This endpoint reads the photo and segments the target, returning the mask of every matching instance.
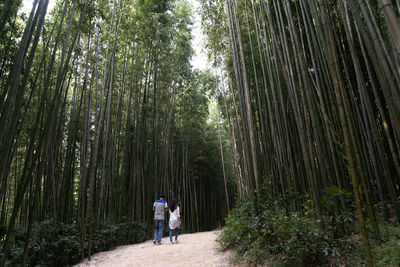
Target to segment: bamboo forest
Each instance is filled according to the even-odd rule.
[[[245,266],[400,266],[400,0],[42,0],[0,0],[0,266],[71,266],[90,259],[96,253],[153,239],[154,224],[153,203],[164,193],[167,203],[178,199],[182,218],[180,233],[185,234],[218,230],[217,240],[220,251],[233,251],[230,263]],[[202,52],[209,64],[204,68],[195,68],[194,26],[196,16],[202,35]],[[168,237],[168,223],[166,219],[163,236]]]

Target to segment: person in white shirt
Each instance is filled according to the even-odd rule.
[[[169,226],[170,230],[169,233],[170,239],[170,243],[173,244],[172,235],[173,237],[173,230],[175,230],[175,243],[179,242],[178,241],[179,225],[180,227],[181,221],[180,212],[179,208],[179,204],[177,200],[175,198],[171,203],[169,211]]]

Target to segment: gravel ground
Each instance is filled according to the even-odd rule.
[[[153,266],[186,266],[190,267],[199,266],[221,266],[235,267],[230,261],[231,252],[218,252],[218,243],[215,241],[220,231],[213,231],[209,232],[205,232],[179,235],[178,239],[179,243],[170,244],[169,237],[162,238],[162,245],[155,245],[151,240],[143,243],[118,247],[110,251],[98,253],[92,256],[92,260],[90,262],[86,260],[75,266],[78,267],[97,266],[102,267],[121,267],[136,266],[134,267],[144,266],[148,267]]]

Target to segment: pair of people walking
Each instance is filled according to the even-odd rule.
[[[155,226],[153,243],[161,245],[161,239],[163,234],[164,222],[165,213],[168,212],[168,205],[165,200],[165,195],[161,194],[159,199],[154,202],[153,206]],[[181,223],[179,204],[177,200],[173,200],[169,209],[169,224],[170,232],[169,230],[170,243],[173,244],[173,230],[175,230],[175,243],[177,243],[178,239],[179,227]]]

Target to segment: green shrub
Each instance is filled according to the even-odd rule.
[[[236,206],[225,219],[225,226],[217,240],[224,249],[235,249],[236,257],[252,265],[267,261],[272,266],[336,266],[346,264],[346,266],[362,266],[366,265],[362,241],[354,210],[343,212],[339,215],[335,214],[335,210],[340,201],[351,201],[352,196],[335,187],[325,189],[322,196],[323,221],[315,220],[313,212],[311,208],[312,200],[304,198],[303,207],[299,212],[292,212],[287,208],[290,203],[290,198],[276,195],[273,200],[270,194],[263,192],[260,199],[249,198],[239,201]],[[369,225],[367,229],[369,233],[375,266],[400,266],[400,228],[398,224],[387,222],[379,222],[380,235],[375,235]]]
[[[30,245],[29,263],[35,266],[59,266],[67,263],[80,261],[80,232],[79,228],[76,224],[70,225],[60,224],[56,224],[49,220],[39,223],[35,223],[32,234]]]
[[[34,223],[29,250],[29,266],[69,266],[77,263],[81,261],[82,250],[81,245],[81,224],[72,224],[68,225],[47,220],[39,223]],[[93,222],[92,249],[92,253],[108,250],[120,245],[130,244],[145,241],[149,236],[149,230],[145,223],[132,222],[125,218],[118,223],[102,224],[98,225]],[[12,246],[7,255],[0,254],[0,261],[4,261],[6,266],[19,266],[22,256],[26,233],[24,229],[16,229],[12,234]],[[86,257],[87,255],[87,234],[84,244],[84,251]]]
[[[232,210],[226,219],[226,225],[219,236],[218,241],[224,248],[231,248],[235,249],[238,255],[248,262],[255,263],[265,260],[268,257],[277,259],[273,264],[303,266],[313,266],[326,264],[329,259],[340,257],[342,250],[351,249],[353,246],[351,239],[346,237],[337,238],[333,238],[332,231],[328,229],[323,229],[319,223],[303,214],[291,212],[281,209],[278,203],[271,203],[267,200],[261,199],[259,206],[259,211],[255,212],[255,204],[252,198],[240,201],[236,208]],[[343,220],[343,217],[339,218],[336,220]],[[285,201],[282,197],[280,201]]]
[[[253,221],[256,219],[253,215],[251,207],[251,202],[248,200],[244,200],[238,204],[237,208],[233,209],[228,215],[225,220],[226,226],[223,230],[221,235],[219,236],[218,241],[226,248],[230,248],[244,246],[246,246],[241,249],[247,250],[247,244],[253,242],[257,232],[256,226],[258,222]]]
[[[376,266],[400,266],[400,228],[397,224],[397,228],[390,223],[380,223],[381,238],[382,238],[380,242],[373,242],[373,250],[377,252],[375,256],[376,262]]]
[[[398,224],[392,222],[388,222],[380,221],[379,224],[380,235],[372,235],[372,230],[370,230],[371,234],[370,233],[369,237],[374,264],[374,266],[382,267],[391,266],[400,266],[400,228]],[[359,234],[351,236],[357,245],[353,249],[345,252],[344,259],[347,265],[348,266],[366,266],[367,264],[365,256],[364,248],[363,248],[361,236]]]

